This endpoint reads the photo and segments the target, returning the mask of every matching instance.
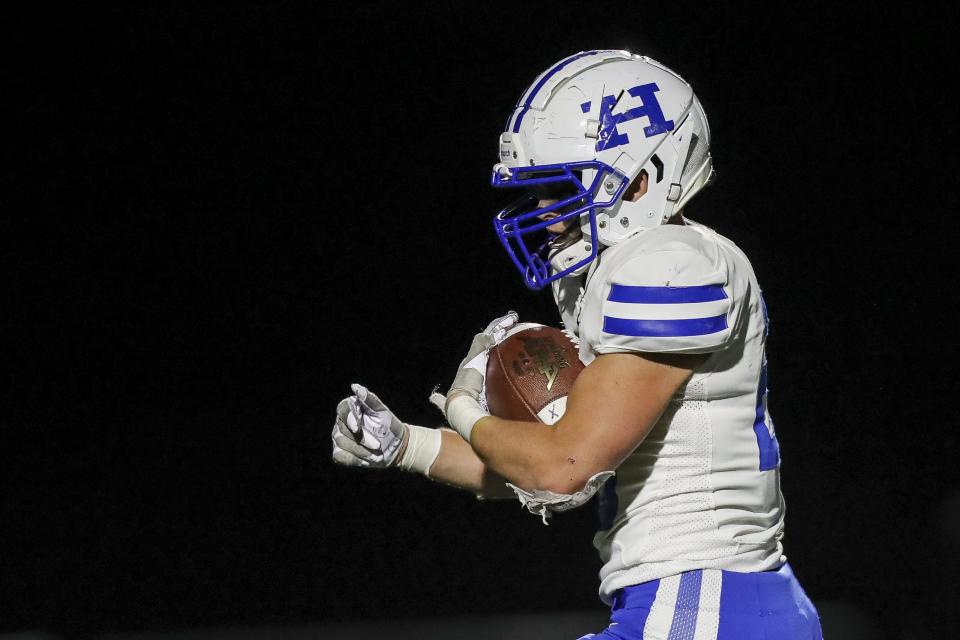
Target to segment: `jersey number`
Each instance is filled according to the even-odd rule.
[[[767,361],[765,353],[758,386],[756,412],[754,427],[759,449],[759,469],[762,471],[776,468],[779,462],[779,445],[773,429],[772,420],[770,426],[767,425],[767,399],[768,393],[767,370]],[[766,305],[761,292],[760,303],[762,308],[765,326],[765,336],[769,334],[769,319]]]
[[[616,491],[617,481],[617,477],[614,476],[607,480],[600,491],[597,495],[597,508],[598,522],[597,529],[600,531],[605,531],[612,528],[618,509],[618,497]]]

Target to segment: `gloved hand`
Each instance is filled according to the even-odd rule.
[[[343,465],[382,468],[393,465],[408,435],[408,427],[395,416],[377,396],[359,384],[352,384],[351,388],[355,394],[338,403],[336,420],[332,431],[333,449],[332,456],[335,462]]]
[[[502,340],[509,329],[518,322],[517,312],[510,311],[505,316],[493,319],[483,331],[475,335],[467,355],[461,363],[445,400],[444,412],[450,426],[469,442],[472,429],[477,420],[489,414],[483,397],[486,367],[489,349]]]

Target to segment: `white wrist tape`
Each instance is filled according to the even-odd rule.
[[[484,411],[476,399],[465,393],[460,392],[448,398],[446,406],[446,415],[449,425],[455,430],[469,443],[472,430],[476,422],[490,414]]]
[[[433,429],[412,425],[408,425],[409,438],[406,449],[398,464],[401,469],[420,473],[429,477],[429,470],[438,456],[441,446],[441,433],[439,429]]]

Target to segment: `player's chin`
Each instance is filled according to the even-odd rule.
[[[557,235],[550,241],[550,247],[552,251],[558,251],[568,247],[582,238],[582,231],[576,219],[570,219],[547,227],[548,231]]]

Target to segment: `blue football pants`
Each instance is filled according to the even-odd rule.
[[[603,632],[582,636],[582,640],[823,640],[817,612],[788,565],[784,564],[779,570],[753,573],[741,573],[718,570],[698,570],[627,587],[616,592],[612,608],[611,623]]]

